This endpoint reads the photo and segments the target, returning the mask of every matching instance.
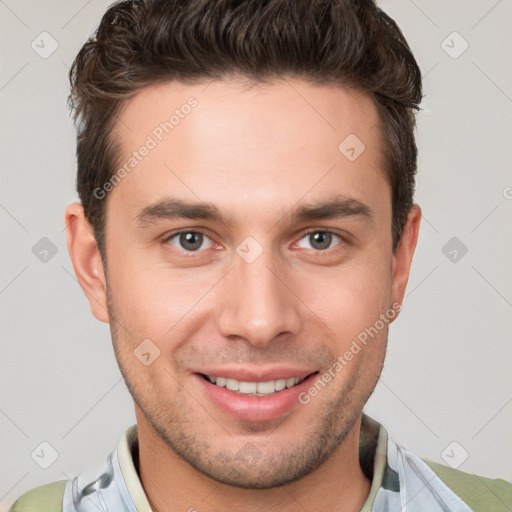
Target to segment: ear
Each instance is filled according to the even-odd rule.
[[[107,305],[106,280],[103,265],[92,227],[85,216],[83,208],[79,203],[73,203],[66,207],[65,216],[67,243],[69,253],[77,279],[89,302],[93,315],[102,322],[109,323],[109,318]]]
[[[414,205],[409,212],[406,224],[403,231],[401,239],[393,257],[391,304],[402,304],[405,293],[406,286],[408,281],[412,260],[417,243],[421,218],[421,210],[418,205]]]

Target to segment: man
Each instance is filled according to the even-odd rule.
[[[362,412],[383,367],[389,326],[399,314],[417,241],[421,213],[413,201],[416,155],[414,115],[422,96],[420,71],[397,25],[370,1],[293,1],[146,0],[121,2],[109,7],[96,34],[80,51],[71,69],[71,103],[77,119],[77,187],[81,202],[66,209],[68,247],[74,268],[95,317],[110,324],[115,355],[135,405],[137,424],[129,428],[105,462],[68,481],[56,482],[25,493],[11,511],[202,511],[233,510],[434,511],[506,510],[512,507],[512,485],[467,474],[422,459],[394,443],[383,427]]]

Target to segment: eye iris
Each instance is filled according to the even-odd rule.
[[[202,244],[202,237],[203,237],[202,233],[189,232],[187,233],[182,233],[180,236],[180,244],[185,248],[189,250],[197,250]],[[188,247],[187,244],[191,244]]]
[[[310,240],[312,240],[312,246],[318,249],[325,249],[329,248],[332,238],[332,234],[327,232],[316,232],[311,234],[310,235]],[[321,246],[315,246],[315,244],[319,244]]]

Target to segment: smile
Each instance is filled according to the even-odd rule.
[[[249,382],[239,381],[231,378],[219,377],[221,376],[215,377],[207,375],[202,375],[203,378],[207,379],[218,387],[225,388],[238,394],[256,396],[267,396],[276,393],[285,389],[291,388],[299,384],[309,376],[301,378],[297,377],[284,378],[262,382]]]

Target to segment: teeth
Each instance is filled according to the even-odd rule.
[[[257,389],[258,383],[254,382],[240,382],[239,385],[239,392],[243,394],[251,394],[256,393]]]
[[[225,387],[229,390],[248,395],[265,396],[284,389],[292,387],[296,385],[303,380],[296,377],[292,377],[287,379],[280,379],[262,382],[241,382],[234,379],[219,377],[213,377],[207,376],[208,380],[219,387]]]
[[[239,389],[240,382],[233,379],[229,379],[228,377],[225,384],[226,388],[232,391],[238,391]]]
[[[272,393],[276,390],[275,387],[275,381],[269,381],[265,382],[261,382],[257,383],[257,392],[263,394],[267,394]]]
[[[278,391],[282,390],[286,388],[286,379],[279,379],[275,381],[275,390]]]

